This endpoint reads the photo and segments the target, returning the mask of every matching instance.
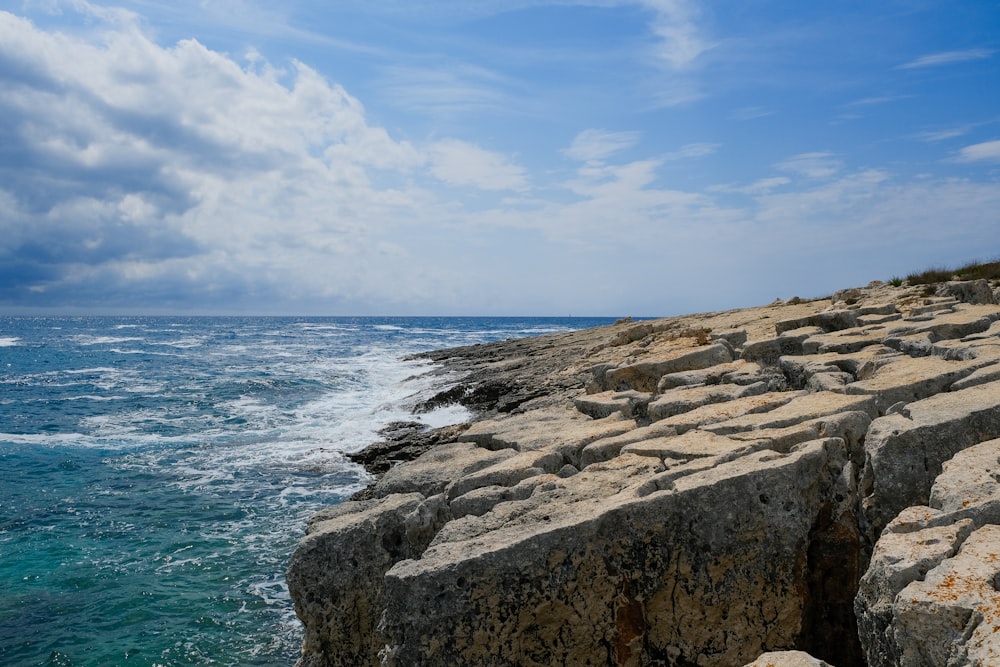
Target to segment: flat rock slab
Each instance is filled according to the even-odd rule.
[[[788,403],[805,392],[785,391],[787,392],[770,392],[731,400],[724,403],[718,403],[708,404],[683,413],[662,420],[656,423],[662,428],[672,428],[676,433],[680,434],[697,427],[731,420],[744,415],[751,414],[765,413]]]
[[[993,501],[1000,501],[1000,439],[994,439],[970,447],[957,453],[954,457],[944,463],[942,473],[935,479],[930,496],[929,505],[943,512],[959,512],[974,506]],[[990,522],[1000,523],[1000,515]],[[982,525],[986,521],[979,521],[977,525]]]
[[[673,389],[659,396],[647,406],[647,418],[652,421],[657,421],[688,412],[705,405],[722,403],[742,398],[766,393],[768,387],[764,381],[749,385],[725,384]]]
[[[702,385],[707,384],[719,384],[730,382],[729,378],[753,374],[760,371],[760,366],[741,359],[731,362],[714,365],[700,370],[672,372],[662,375],[657,385],[657,391],[661,393],[677,387]]]
[[[843,390],[846,394],[869,395],[874,396],[876,407],[881,415],[890,407],[899,402],[910,403],[948,390],[955,382],[972,374],[983,362],[975,360],[963,361],[950,361],[935,357],[919,358],[915,359],[901,356],[885,363],[876,369],[871,377],[846,385]]]
[[[730,459],[766,448],[771,444],[768,440],[743,441],[735,440],[706,431],[692,430],[678,436],[654,439],[627,445],[623,448],[622,453],[629,453],[641,456],[651,456],[663,459],[675,459],[686,460],[703,457],[719,457]]]
[[[926,320],[907,322],[905,318],[898,326],[892,326],[887,333],[888,337],[907,335],[931,334],[935,340],[950,339],[958,339],[988,330],[994,321],[998,320],[998,310],[996,306],[984,305],[972,305],[962,304],[955,307],[955,312],[937,314]]]
[[[774,429],[787,427],[816,418],[843,412],[854,411],[866,412],[873,417],[877,416],[874,398],[866,396],[856,396],[826,391],[801,395],[781,406],[767,412],[747,414],[733,419],[705,426],[705,430],[724,435],[760,429]]]
[[[887,336],[889,329],[887,325],[875,325],[867,327],[829,333],[818,334],[810,336],[802,343],[802,354],[833,353],[852,353],[860,351],[868,347],[881,345],[881,341]]]
[[[413,461],[390,469],[375,485],[376,498],[392,494],[417,492],[429,495],[440,493],[453,481],[488,467],[517,454],[515,450],[503,449],[495,451],[488,450],[471,443],[456,442],[442,445],[430,450]]]
[[[905,510],[887,526],[876,546],[868,568],[860,582],[855,607],[860,637],[865,646],[869,667],[893,667],[899,664],[902,647],[897,644],[893,632],[894,616],[901,592],[913,582],[922,580],[944,560],[953,556],[974,528],[971,520],[941,522],[941,513],[929,507],[914,507]]]
[[[654,392],[661,377],[668,374],[701,369],[732,361],[733,357],[729,347],[723,344],[715,344],[701,347],[674,350],[613,369],[606,372],[606,389],[617,390],[633,389],[644,392]]]
[[[603,419],[594,419],[579,412],[570,406],[531,411],[523,414],[477,422],[459,436],[459,441],[472,442],[486,449],[512,449],[518,451],[560,451],[569,456],[589,443],[599,439],[621,434],[636,428],[636,422],[617,413]]]
[[[624,446],[632,443],[677,435],[678,431],[672,426],[666,425],[662,421],[645,426],[636,428],[623,433],[595,440],[584,447],[580,454],[580,467],[583,468],[598,462],[608,460],[618,455]]]

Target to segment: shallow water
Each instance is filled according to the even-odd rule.
[[[392,420],[412,418],[406,406],[436,390],[445,379],[428,373],[430,365],[401,359],[418,351],[606,324],[607,319],[493,318],[0,318],[0,665],[290,665],[297,656],[302,635],[284,581],[283,570],[309,516],[321,507],[337,502],[367,484],[367,475],[343,456],[376,440],[376,431]],[[433,426],[462,420],[466,413],[453,408],[420,417]]]

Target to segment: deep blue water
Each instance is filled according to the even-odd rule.
[[[284,583],[284,568],[310,514],[338,501],[368,483],[365,473],[343,457],[377,439],[376,430],[393,420],[411,418],[407,407],[441,387],[442,377],[427,374],[431,366],[401,358],[417,351],[600,325],[608,319],[493,318],[354,318],[0,317],[0,665],[292,665],[297,656],[302,634]],[[454,408],[423,416],[433,426],[461,420],[465,413]]]

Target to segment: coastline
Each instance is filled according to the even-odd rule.
[[[611,325],[594,329],[423,353],[462,379],[417,410],[458,402],[475,413],[471,423],[432,431],[398,428],[387,440],[358,455],[379,479],[353,499],[314,516],[288,570],[289,587],[307,631],[300,667],[343,664],[688,664],[743,665],[768,651],[800,649],[837,665],[900,664],[901,638],[936,637],[927,618],[899,627],[901,589],[926,583],[929,600],[936,570],[953,567],[963,544],[980,545],[993,523],[993,496],[974,497],[946,462],[968,450],[988,459],[1000,436],[999,309],[992,291],[947,283],[932,297],[921,289],[874,284],[821,300],[780,302],[755,308]],[[914,541],[928,530],[953,534],[935,561],[915,552]],[[944,651],[996,650],[996,644],[955,640]],[[925,572],[901,579],[899,562]],[[905,440],[916,429],[926,445]],[[956,445],[955,432],[975,432]],[[960,517],[949,504],[967,502]]]

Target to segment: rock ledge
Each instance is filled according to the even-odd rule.
[[[475,423],[428,434],[399,424],[392,439],[361,455],[380,479],[357,497],[313,517],[287,571],[289,588],[306,631],[299,667],[453,665],[997,665],[1000,642],[1000,308],[980,285],[954,285],[946,296],[926,297],[917,289],[875,283],[821,300],[640,322],[623,321],[608,327],[427,354],[464,377],[461,383],[432,399],[431,405],[460,401],[480,413]]]

